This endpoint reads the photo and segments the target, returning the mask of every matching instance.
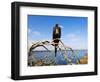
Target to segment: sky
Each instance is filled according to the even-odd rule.
[[[88,29],[87,31],[88,27],[88,18],[86,17],[77,17],[71,16],[73,17],[69,16],[49,16],[43,15],[45,16],[41,15],[28,15],[28,44],[33,41],[48,40],[52,40],[52,36],[53,26],[54,28],[55,24],[59,24],[61,27],[61,37],[62,43],[63,41],[65,45],[70,47],[74,49],[86,49],[88,48],[87,44],[88,46]]]

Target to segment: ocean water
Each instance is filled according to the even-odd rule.
[[[57,65],[64,65],[68,64],[68,60],[67,62],[66,57],[70,59],[71,59],[72,63],[75,63],[76,65],[77,60],[79,60],[85,56],[86,55],[88,55],[88,51],[86,50],[74,50],[72,54],[72,51],[68,50],[66,55],[64,52],[66,51],[57,51],[57,53],[56,57],[54,51],[34,51],[30,54],[32,55],[28,57],[28,60],[32,60],[34,62],[35,61],[42,60],[47,64],[51,63],[52,62],[56,64]]]

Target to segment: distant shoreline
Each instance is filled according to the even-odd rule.
[[[76,49],[78,50],[73,50],[74,51],[89,51],[85,49]],[[43,51],[48,51],[46,50],[35,50],[33,51],[38,51],[42,52]],[[55,51],[53,50],[48,50],[51,51]],[[71,50],[67,50],[67,51],[71,51]],[[66,50],[61,50],[64,51]],[[60,51],[59,49],[58,51]]]

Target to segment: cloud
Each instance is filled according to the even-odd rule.
[[[33,31],[32,29],[28,28],[28,34],[33,35],[39,35],[42,34],[38,31]]]
[[[74,42],[75,41],[79,41],[80,39],[78,35],[71,33],[72,34],[68,34],[66,35],[67,39]]]
[[[37,31],[33,31],[32,34],[37,36],[41,34],[41,33]]]
[[[86,41],[85,42],[84,38],[80,37],[80,35],[75,33],[70,33],[66,35],[65,35],[62,40],[66,46],[68,46],[72,48],[73,49],[87,49],[88,48],[87,44],[88,45]]]
[[[31,33],[31,29],[29,27],[28,29],[28,33]]]

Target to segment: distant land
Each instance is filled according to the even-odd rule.
[[[78,51],[76,50],[81,51],[85,50],[84,51],[89,50],[87,49],[73,49],[73,51]],[[46,50],[35,50],[33,51],[38,51],[42,52],[43,51],[48,51]],[[51,51],[55,51],[53,50],[48,50]],[[66,51],[70,51],[72,50],[68,50]],[[58,51],[60,51],[59,49]],[[62,51],[64,51],[63,49]]]

